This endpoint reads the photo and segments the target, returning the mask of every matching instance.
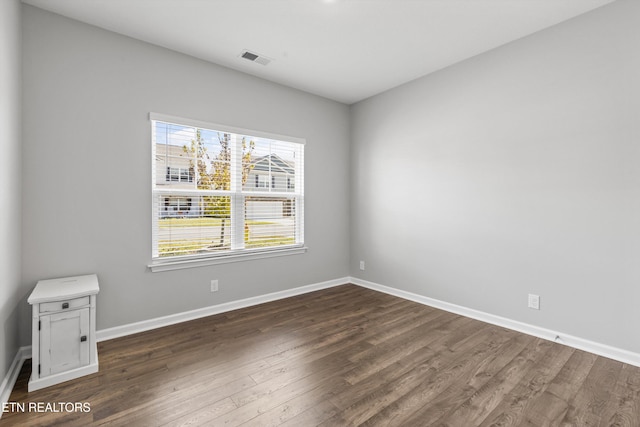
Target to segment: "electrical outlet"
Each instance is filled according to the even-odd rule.
[[[362,261],[361,259],[360,263],[360,267],[359,265],[360,270],[364,271],[365,269],[365,261]]]
[[[540,308],[540,298],[538,295],[530,294],[528,296],[528,307],[532,309],[539,310]]]
[[[217,292],[218,290],[218,280],[211,280],[211,292]]]

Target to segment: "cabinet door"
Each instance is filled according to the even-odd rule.
[[[41,371],[40,376],[42,377],[66,371],[89,364],[89,308],[68,311],[41,317],[40,346],[40,357]]]

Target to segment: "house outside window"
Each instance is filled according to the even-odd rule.
[[[181,182],[193,182],[193,174],[190,168],[186,168],[174,167],[166,166],[166,181]]]
[[[195,216],[196,212],[192,210],[192,199],[187,197],[177,197],[164,197],[164,205],[159,215],[163,218],[176,217]]]
[[[304,246],[303,221],[304,196],[303,191],[304,141],[296,138],[276,137],[262,133],[153,114],[151,114],[153,167],[152,180],[153,211],[152,224],[152,259],[160,261],[208,257],[220,258],[241,254],[279,250]]]
[[[255,174],[255,188],[267,188],[269,187],[268,182],[269,175],[267,174]]]

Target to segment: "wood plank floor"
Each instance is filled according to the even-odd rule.
[[[41,426],[172,426],[195,425],[220,426],[451,426],[640,426],[640,369],[557,344],[352,285],[333,288],[99,343],[99,373],[27,394],[30,361],[25,363],[9,401],[14,402],[89,402],[90,412],[4,413],[0,425]]]

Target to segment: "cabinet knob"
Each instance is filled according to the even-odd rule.
[[[62,309],[67,309],[69,308],[69,304],[68,302],[64,302],[62,305]]]
[[[83,342],[87,341],[87,337],[88,336],[84,335],[80,337],[80,341]]]

